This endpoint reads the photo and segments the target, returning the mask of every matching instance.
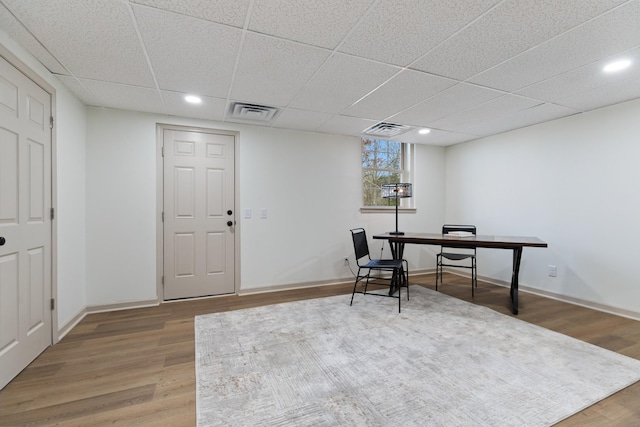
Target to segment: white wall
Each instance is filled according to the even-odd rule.
[[[548,249],[524,248],[520,283],[550,294],[558,294],[595,306],[605,306],[640,313],[640,287],[636,269],[639,253],[637,242],[640,233],[635,223],[640,217],[640,169],[637,162],[640,157],[640,99],[629,102],[448,148],[446,154],[446,217],[449,222],[472,223],[478,225],[478,234],[497,234],[537,236],[549,244]],[[510,278],[510,252],[485,249],[478,256],[478,274],[508,282]],[[548,277],[547,270],[549,264],[557,266],[557,277]]]
[[[54,131],[57,147],[55,154],[57,190],[54,204],[57,208],[56,220],[57,234],[57,245],[55,249],[57,257],[57,323],[61,328],[83,311],[86,305],[85,295],[86,279],[85,254],[86,250],[85,239],[85,148],[86,126],[86,109],[67,89],[36,60],[4,32],[0,28],[0,43],[41,78],[56,90],[56,102],[55,106],[56,120]]]
[[[238,185],[242,209],[251,208],[254,216],[248,220],[241,219],[241,290],[347,278],[349,274],[341,259],[353,253],[347,229],[362,225],[371,233],[393,229],[393,215],[359,213],[360,140],[354,138],[245,126],[97,108],[85,108],[64,86],[0,29],[0,43],[56,89],[57,237],[57,321],[62,328],[88,306],[156,300],[155,210],[156,206],[156,122],[240,131],[240,179]],[[640,202],[636,191],[640,176],[636,164],[640,154],[640,100],[447,148],[418,146],[416,153],[415,214],[400,214],[400,229],[437,231],[444,222],[476,223],[481,234],[535,235],[550,243],[547,249],[525,248],[520,283],[535,289],[603,307],[639,313],[640,291],[634,269],[636,250],[633,243],[639,232],[627,226],[640,216]],[[480,250],[479,269],[481,276],[509,282],[511,255],[505,251]],[[405,251],[412,269],[433,269],[435,248],[415,246]],[[558,267],[557,278],[546,276],[549,263]],[[259,208],[268,208],[269,219],[259,220]],[[383,244],[371,241],[372,252],[378,254]],[[623,232],[613,228],[622,223]]]
[[[56,80],[57,88],[56,122],[57,148],[56,156],[57,168],[57,229],[58,233],[57,260],[58,264],[57,295],[58,325],[62,328],[84,310],[86,303],[86,200],[87,193],[86,182],[86,108],[60,84]]]
[[[64,86],[0,29],[0,43],[56,89],[57,275],[58,323],[62,328],[88,306],[156,300],[156,211],[156,122],[240,131],[240,179],[238,185],[242,209],[251,208],[254,216],[248,220],[241,219],[241,290],[248,290],[307,282],[338,280],[350,276],[341,259],[353,253],[347,229],[362,225],[371,233],[393,229],[393,215],[359,213],[360,141],[355,138],[245,126],[97,108],[85,108]],[[633,244],[639,232],[629,225],[640,216],[640,202],[636,192],[640,176],[636,163],[640,155],[640,99],[615,106],[447,148],[418,146],[416,153],[415,214],[400,214],[400,229],[437,231],[444,222],[476,223],[481,234],[535,235],[550,243],[547,249],[525,248],[520,283],[540,291],[600,306],[640,313],[640,289],[634,269],[637,250]],[[505,251],[480,250],[479,275],[509,282],[511,255]],[[406,255],[413,269],[434,268],[434,247],[407,247]],[[546,276],[549,263],[558,267],[557,278]],[[268,208],[269,219],[259,220],[259,208]],[[371,241],[372,252],[378,254],[383,244]]]
[[[345,279],[351,275],[343,263],[344,257],[353,253],[349,231],[352,227],[365,226],[370,234],[393,229],[395,220],[391,214],[360,214],[360,142],[358,138],[239,125],[99,108],[88,108],[87,186],[87,245],[88,305],[102,305],[156,299],[156,123],[162,123],[239,131],[239,188],[241,210],[236,217],[240,224],[241,242],[241,291],[249,291],[264,288]],[[399,222],[407,229],[439,227],[443,220],[444,184],[444,148],[421,146],[417,148],[416,195],[417,214],[403,214]],[[408,255],[413,268],[433,268],[433,259],[424,257],[421,250]],[[252,209],[252,219],[243,219],[242,211],[245,207]],[[267,208],[268,219],[259,219],[260,208]],[[381,242],[372,242],[372,251],[379,251]]]
[[[155,173],[155,123],[144,114],[88,107],[87,170],[87,301],[88,306],[152,300],[156,299],[155,248],[156,241],[155,220]]]
[[[345,247],[349,227],[359,224],[360,191],[359,182],[360,172],[353,164],[353,159],[359,157],[359,140],[353,138],[282,130],[271,130],[248,126],[241,130],[240,181],[241,207],[252,209],[252,219],[241,219],[242,290],[269,286],[329,280],[345,276],[343,257],[352,252]],[[267,208],[268,219],[260,219],[259,210]]]
[[[242,290],[269,286],[331,280],[349,277],[349,270],[343,266],[343,258],[348,255],[353,263],[353,249],[348,229],[363,226],[369,235],[394,229],[395,221],[393,214],[360,213],[361,201],[361,143],[359,138],[280,130],[267,130],[257,127],[246,127],[241,133],[241,180],[240,185],[242,208],[252,208],[252,220],[242,220]],[[444,148],[420,146],[416,149],[417,163],[415,190],[417,214],[401,214],[399,222],[401,229],[420,229],[441,223],[443,215]],[[421,258],[421,250],[406,252],[412,268],[434,268],[434,260]],[[382,241],[370,241],[372,255],[380,255]],[[260,208],[267,208],[269,216],[268,220],[260,220],[259,215]],[[384,255],[389,256],[388,247]]]

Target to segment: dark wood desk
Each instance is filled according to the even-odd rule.
[[[372,239],[379,239],[388,240],[390,244],[392,255],[395,259],[403,259],[404,247],[407,243],[414,244],[433,245],[464,248],[486,248],[509,249],[513,249],[513,260],[511,284],[510,292],[512,304],[512,312],[517,315],[518,313],[518,280],[520,264],[523,247],[548,247],[547,243],[535,237],[523,237],[480,235],[465,237],[459,237],[434,233],[407,233],[403,235],[394,235],[386,233],[374,235]]]

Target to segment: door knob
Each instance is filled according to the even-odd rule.
[[[0,246],[4,245],[6,243],[6,239],[4,237],[0,237]]]
[[[233,214],[232,210],[228,210],[227,213],[227,215],[232,215]]]
[[[228,221],[227,224],[230,228],[233,224],[233,222],[232,221]]]

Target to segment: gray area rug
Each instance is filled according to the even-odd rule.
[[[295,302],[200,316],[195,319],[196,342],[197,418],[199,426],[540,426],[551,425],[640,380],[640,361],[574,339],[490,310],[417,286],[411,286],[411,301],[403,300],[401,314],[397,314],[397,300],[356,294],[353,306],[349,306],[350,295]]]

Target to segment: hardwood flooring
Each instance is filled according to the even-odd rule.
[[[352,284],[339,285],[243,296],[231,296],[163,304],[157,307],[112,312],[89,315],[56,345],[48,349],[0,392],[0,426],[103,426],[195,426],[194,332],[193,321],[195,315],[350,293]],[[640,360],[640,322],[525,293],[520,293],[520,319]],[[640,381],[562,422],[558,426],[640,426]],[[440,291],[458,298],[491,308],[511,316],[508,289],[481,282],[472,301],[469,279],[447,274]],[[434,275],[412,276],[411,282],[433,289]]]

